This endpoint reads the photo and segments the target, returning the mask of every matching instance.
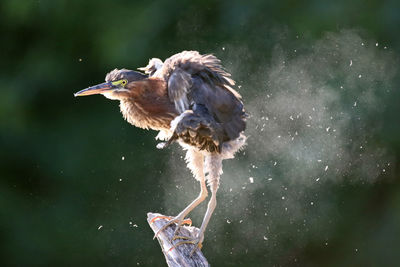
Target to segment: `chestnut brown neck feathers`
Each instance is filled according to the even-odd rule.
[[[170,123],[178,114],[173,103],[171,103],[167,94],[167,86],[165,80],[154,78],[148,78],[131,84],[129,96],[121,99],[120,108],[124,118],[130,123],[137,127],[156,130],[168,130],[170,127]]]

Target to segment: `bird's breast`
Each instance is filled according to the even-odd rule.
[[[121,100],[120,109],[125,119],[134,126],[146,129],[163,130],[170,128],[170,122],[178,115],[173,104],[169,99],[167,93],[165,82],[156,80],[147,80],[142,84],[137,86],[137,88],[133,90],[132,97]]]

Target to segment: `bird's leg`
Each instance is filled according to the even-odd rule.
[[[197,206],[203,201],[204,201],[208,194],[207,191],[206,185],[204,180],[200,182],[201,186],[201,190],[200,193],[196,199],[191,203],[173,219],[164,226],[161,230],[165,229],[165,228],[173,223],[177,223],[177,226],[174,233],[174,238],[173,236],[172,240],[175,240],[177,236],[176,235],[180,227],[185,221],[185,217]]]
[[[185,217],[197,206],[207,197],[208,193],[205,181],[204,168],[204,156],[200,153],[193,150],[188,150],[186,157],[186,161],[188,162],[188,166],[191,170],[195,177],[200,183],[201,189],[200,193],[196,199],[191,203],[181,212],[174,218],[173,218],[167,223],[155,234],[154,239],[158,234],[169,226],[175,223],[177,224],[174,235],[173,239],[175,239],[175,236],[179,228],[185,221]]]
[[[201,249],[204,238],[204,233],[207,226],[215,208],[217,203],[216,199],[216,195],[219,185],[219,180],[222,173],[222,157],[218,154],[213,154],[206,157],[206,167],[209,172],[207,179],[207,181],[211,191],[211,198],[208,204],[207,210],[205,215],[197,237],[193,239],[182,237],[177,237],[179,238],[188,239],[177,243],[175,246],[178,246],[182,244],[189,243],[196,245],[191,252],[191,256],[198,248]]]
[[[169,226],[175,223],[177,224],[177,226],[175,230],[174,236],[172,240],[176,239],[175,237],[178,230],[181,225],[185,222],[185,218],[190,212],[191,211],[203,201],[207,196],[208,195],[206,185],[204,180],[200,182],[201,186],[201,190],[199,196],[182,211],[174,218],[173,218],[161,228],[159,230],[155,235],[154,238],[162,231],[166,229]]]
[[[210,200],[208,204],[207,210],[205,215],[197,237],[192,239],[187,237],[181,236],[175,236],[174,239],[186,239],[175,244],[175,247],[180,245],[189,243],[195,245],[191,252],[190,256],[191,255],[198,249],[202,249],[202,243],[204,239],[204,233],[207,226],[217,203],[216,200],[216,192],[212,191],[212,195]]]

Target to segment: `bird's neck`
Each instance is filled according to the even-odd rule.
[[[153,79],[147,79],[136,83],[135,88],[131,90],[131,96],[120,100],[120,106],[121,112],[126,120],[134,126],[146,129],[162,130],[166,130],[170,128],[170,122],[177,116],[174,105],[168,98],[166,84],[163,80]]]

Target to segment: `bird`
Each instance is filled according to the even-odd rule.
[[[246,140],[245,132],[247,114],[240,94],[234,89],[235,83],[218,58],[212,54],[201,54],[197,51],[184,51],[173,55],[164,61],[158,58],[150,59],[146,67],[138,68],[139,71],[124,69],[114,69],[106,75],[105,82],[82,90],[73,95],[82,96],[101,94],[109,99],[120,101],[120,110],[125,120],[136,127],[158,131],[156,139],[163,141],[156,145],[160,149],[165,148],[175,142],[179,143],[186,152],[185,160],[194,177],[200,184],[200,193],[192,202],[175,217],[171,217],[169,221],[159,232],[173,224],[177,225],[173,239],[180,238],[185,239],[177,244],[190,243],[194,245],[192,253],[197,249],[201,249],[204,238],[204,233],[217,204],[216,197],[222,172],[222,161],[231,158],[245,146]],[[178,236],[177,232],[184,222],[187,215],[196,207],[208,197],[207,185],[211,193],[206,212],[196,237],[192,238]]]

